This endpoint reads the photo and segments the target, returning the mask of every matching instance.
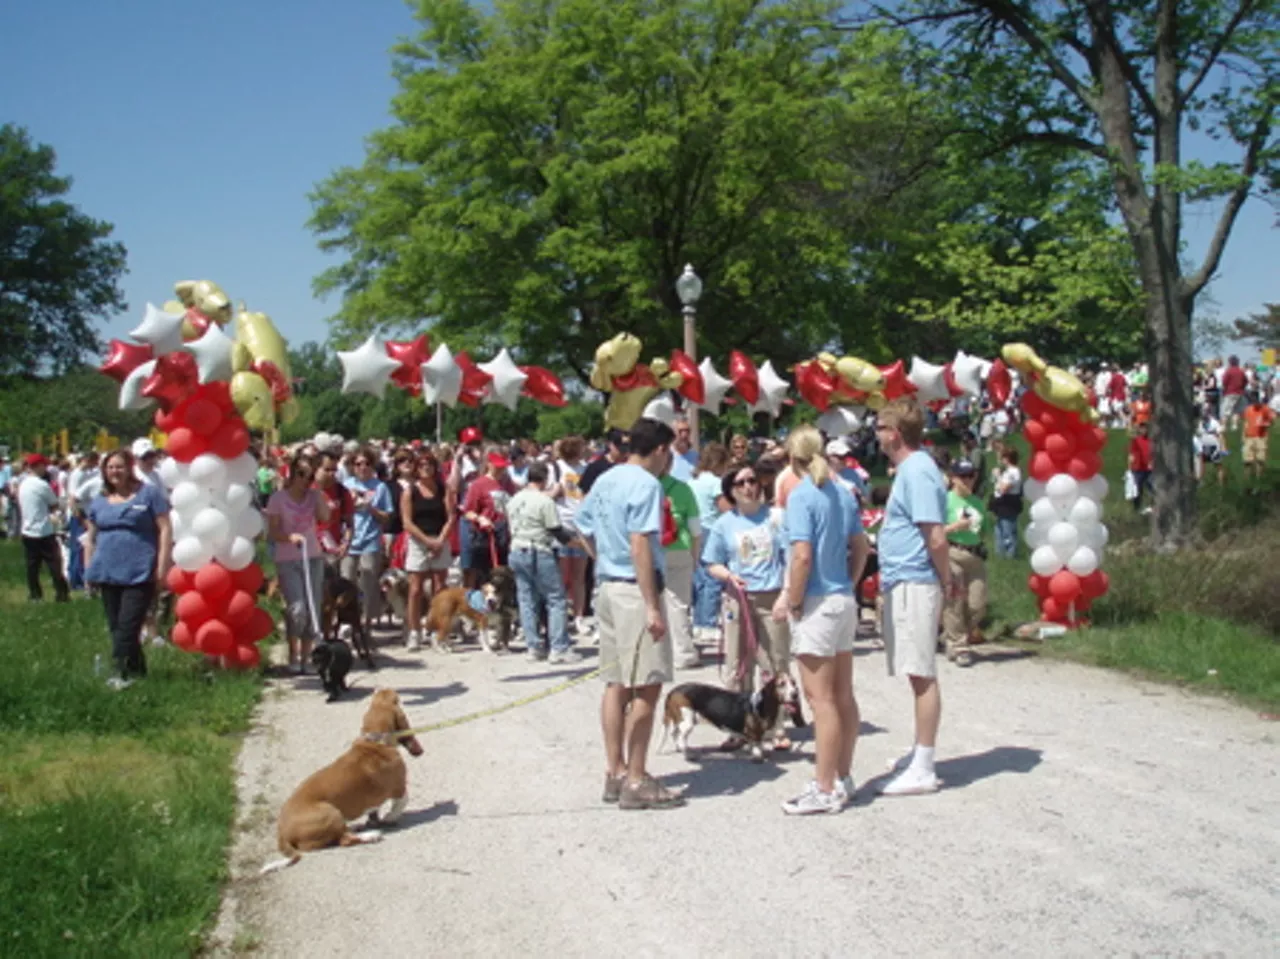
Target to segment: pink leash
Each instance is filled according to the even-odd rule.
[[[753,612],[748,595],[742,587],[731,580],[728,585],[732,590],[739,606],[740,621],[743,625],[740,630],[739,645],[739,659],[733,678],[736,684],[742,685],[753,668],[759,646]],[[725,631],[722,631],[720,647],[721,669],[725,658],[724,637]],[[742,655],[742,637],[745,637],[746,655]]]

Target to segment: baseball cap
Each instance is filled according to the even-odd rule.
[[[497,452],[492,452],[488,454],[487,460],[490,466],[499,469],[503,469],[508,468],[510,464],[508,459],[504,456]]]
[[[977,471],[975,464],[971,461],[967,459],[960,459],[952,463],[951,472],[956,475],[974,475]]]
[[[629,444],[629,436],[627,432],[616,428],[608,430],[606,435],[606,439],[609,444],[617,447],[621,450],[626,451]]]
[[[27,467],[32,468],[40,466],[48,466],[48,459],[39,453],[31,453],[24,456],[24,462]]]
[[[154,454],[156,450],[150,439],[145,437],[141,437],[134,440],[131,446],[131,451],[135,459],[141,459],[150,454]]]
[[[458,436],[459,442],[465,445],[470,445],[479,443],[483,441],[483,435],[480,429],[475,426],[466,426],[460,430]]]
[[[826,455],[844,457],[852,455],[852,450],[848,443],[842,438],[836,438],[828,442],[825,448]]]

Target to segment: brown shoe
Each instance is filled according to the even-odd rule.
[[[602,797],[602,801],[606,803],[618,803],[626,780],[625,774],[617,776],[606,774]]]
[[[647,776],[638,784],[627,783],[623,788],[618,805],[620,809],[631,810],[650,810],[676,808],[685,804],[683,795],[669,791],[651,776]]]

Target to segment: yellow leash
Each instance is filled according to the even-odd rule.
[[[570,679],[531,695],[498,706],[407,730],[398,731],[393,734],[396,738],[401,739],[437,730],[449,728],[506,712],[551,696],[566,690],[598,676],[601,671],[597,668],[581,676]]]

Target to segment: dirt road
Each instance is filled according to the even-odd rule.
[[[709,752],[692,762],[670,752],[656,755],[651,768],[671,785],[687,788],[686,809],[632,814],[600,804],[602,764],[597,724],[599,685],[593,680],[511,712],[424,736],[425,755],[410,762],[410,811],[381,844],[309,854],[294,868],[258,880],[257,867],[274,857],[274,814],[298,782],[350,743],[375,683],[398,688],[416,725],[512,701],[589,669],[528,664],[521,655],[389,653],[377,674],[356,671],[359,688],[340,704],[326,705],[314,679],[276,681],[241,758],[242,825],[232,857],[233,878],[217,935],[224,948],[267,956],[629,956],[1166,955],[1275,956],[1280,941],[1280,728],[1239,707],[1107,673],[1029,658],[986,659],[967,671],[943,665],[944,720],[938,755],[946,789],[932,796],[892,799],[876,796],[874,785],[912,737],[906,683],[885,677],[883,654],[862,648],[854,675],[864,722],[855,762],[857,805],[836,816],[789,819],[778,807],[810,778],[811,747],[764,765]],[[693,744],[711,749],[722,737],[699,726]],[[684,676],[715,681],[714,667]]]

